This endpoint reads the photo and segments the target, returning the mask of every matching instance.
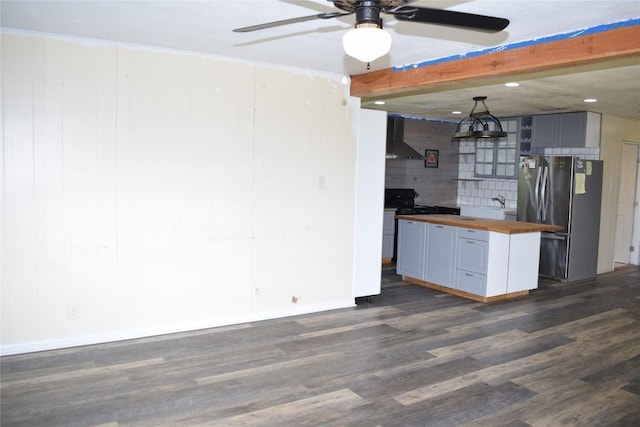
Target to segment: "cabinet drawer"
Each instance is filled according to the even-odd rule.
[[[480,240],[488,242],[489,238],[489,231],[483,230],[479,230],[459,227],[458,232],[458,236],[462,238],[466,238]]]
[[[481,296],[485,296],[486,292],[486,275],[476,273],[462,270],[457,270],[456,279],[456,289],[466,292]]]
[[[488,262],[488,242],[472,239],[462,238],[458,240],[457,263],[457,268],[481,274],[486,274]]]

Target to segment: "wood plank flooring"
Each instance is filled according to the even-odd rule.
[[[193,332],[7,357],[1,358],[1,426],[503,426],[640,426],[640,267],[626,267],[590,280],[569,284],[541,280],[540,288],[525,298],[489,304],[478,303],[401,281],[392,264],[383,268],[383,293],[353,308]]]

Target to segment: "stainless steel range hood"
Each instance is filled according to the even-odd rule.
[[[405,159],[424,160],[424,156],[407,144],[404,140],[404,118],[397,116],[388,116],[387,131],[386,159]]]

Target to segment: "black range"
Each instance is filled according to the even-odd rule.
[[[460,215],[460,208],[437,206],[415,205],[415,199],[418,194],[414,189],[385,189],[385,208],[396,208],[396,215],[408,215],[431,214],[447,214]]]

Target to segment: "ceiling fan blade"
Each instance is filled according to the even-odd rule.
[[[415,11],[412,13],[406,13],[401,6],[397,11],[391,10],[387,12],[394,15],[397,20],[451,26],[481,30],[491,32],[497,32],[502,30],[510,24],[508,19],[462,12],[430,8],[410,7]]]
[[[282,20],[261,24],[239,28],[233,29],[233,32],[248,32],[270,28],[280,26],[312,20],[319,19],[329,19],[341,16],[348,15],[352,14],[354,12],[329,12],[323,13],[301,17]]]

